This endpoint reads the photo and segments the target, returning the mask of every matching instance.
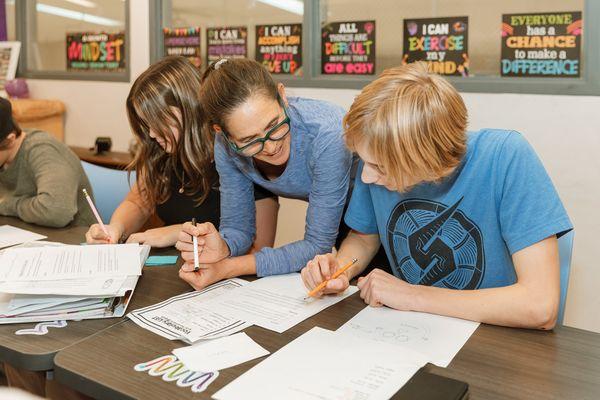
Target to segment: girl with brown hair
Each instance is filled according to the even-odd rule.
[[[182,224],[194,218],[200,221],[210,221],[218,226],[220,210],[219,182],[213,159],[213,137],[207,129],[198,96],[201,77],[200,72],[185,57],[166,57],[150,67],[135,80],[126,102],[127,112],[131,128],[139,144],[139,149],[128,169],[136,171],[137,181],[126,198],[115,211],[107,227],[110,236],[106,236],[98,224],[92,225],[86,235],[87,243],[142,243],[157,247],[174,246]],[[257,189],[255,193],[257,219],[261,221],[254,243],[258,248],[273,245],[278,205],[272,194],[265,190]],[[155,212],[166,226],[138,232]]]

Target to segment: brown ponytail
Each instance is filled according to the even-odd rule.
[[[207,68],[202,77],[202,82],[200,93],[202,105],[210,124],[216,124],[224,128],[224,119],[253,95],[261,94],[271,99],[278,100],[277,84],[266,69],[258,62],[248,59],[222,59],[212,64]]]

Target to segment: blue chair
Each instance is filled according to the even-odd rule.
[[[560,266],[560,297],[559,310],[557,320],[557,325],[563,325],[565,307],[569,280],[572,257],[574,237],[574,232],[572,229],[571,231],[562,236],[558,239]]]
[[[103,167],[83,161],[81,161],[84,170],[90,182],[93,193],[94,202],[104,223],[109,223],[111,217],[113,213],[118,206],[124,199],[130,190],[130,184],[127,171],[117,170]],[[135,181],[135,172],[131,172],[131,184],[133,185]]]

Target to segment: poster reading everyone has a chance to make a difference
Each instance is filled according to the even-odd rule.
[[[581,44],[583,29],[581,12],[556,12],[554,13],[511,14],[503,14],[502,19],[501,75],[512,77],[579,77],[581,73]]]

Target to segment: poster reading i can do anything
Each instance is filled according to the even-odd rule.
[[[273,74],[280,74],[302,76],[302,24],[281,24],[277,25],[256,25],[256,49],[255,54],[256,60],[262,64]]]
[[[322,29],[322,74],[372,75],[375,73],[375,21],[355,21],[353,22],[334,22],[326,24]]]
[[[503,14],[502,21],[501,75],[511,77],[579,77],[581,73],[581,45],[583,29],[581,12],[557,12],[555,13],[516,14]]]
[[[443,75],[469,76],[468,37],[468,16],[460,17],[453,17],[418,19],[410,19],[404,20],[404,43],[403,64],[419,61],[426,61],[431,72]]]

